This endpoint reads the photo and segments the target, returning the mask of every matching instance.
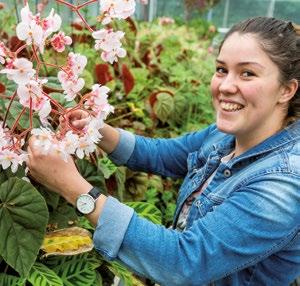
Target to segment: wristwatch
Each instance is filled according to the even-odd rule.
[[[93,187],[88,193],[79,195],[76,201],[76,211],[77,215],[81,216],[83,215],[87,215],[91,213],[95,210],[96,205],[96,201],[100,195],[102,193],[101,192],[97,187]]]

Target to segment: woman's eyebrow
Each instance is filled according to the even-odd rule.
[[[240,62],[236,65],[240,66],[249,65],[253,65],[257,66],[262,69],[264,69],[266,68],[262,65],[256,62],[246,61],[244,62]],[[226,65],[227,64],[223,61],[218,59],[216,59],[216,62],[220,64]]]

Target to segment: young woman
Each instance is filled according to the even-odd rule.
[[[300,274],[300,82],[300,40],[292,24],[273,18],[257,17],[237,24],[226,35],[216,60],[216,71],[211,82],[212,99],[216,112],[216,123],[203,130],[172,139],[149,139],[107,126],[103,128],[101,146],[116,164],[123,164],[134,170],[147,171],[165,176],[185,178],[179,191],[173,229],[165,229],[137,216],[132,209],[113,198],[100,194],[80,175],[71,159],[66,163],[54,155],[44,156],[34,146],[34,137],[28,149],[30,155],[28,163],[31,175],[52,190],[58,192],[87,216],[96,227],[94,235],[95,248],[106,258],[120,261],[138,274],[148,277],[162,285],[279,285],[287,285]],[[69,116],[75,127],[85,126],[87,119],[84,113],[77,111]],[[91,191],[92,198],[82,195]],[[89,209],[95,203],[96,208]]]

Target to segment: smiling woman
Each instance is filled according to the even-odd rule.
[[[105,125],[101,130],[103,138],[99,145],[117,165],[125,165],[132,169],[178,178],[184,178],[178,197],[172,230],[154,224],[138,216],[133,209],[112,198],[101,194],[89,202],[94,210],[85,214],[95,226],[94,241],[96,250],[107,259],[120,261],[134,271],[164,285],[289,285],[300,273],[300,192],[300,123],[299,108],[300,92],[299,88],[300,74],[300,39],[291,23],[272,18],[258,17],[237,24],[229,31],[222,44],[216,62],[216,71],[211,82],[211,88],[214,106],[216,110],[216,123],[203,130],[191,133],[172,139],[152,139],[134,135],[130,132]],[[95,189],[78,172],[71,158],[66,162],[55,154],[44,155],[35,145],[36,137],[30,139],[28,164],[32,176],[50,189],[59,193],[80,210],[78,198],[87,193],[93,194]],[[69,121],[78,129],[84,128],[89,121],[88,113],[77,110],[69,113]]]

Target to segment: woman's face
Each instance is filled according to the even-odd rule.
[[[224,43],[216,61],[216,71],[211,82],[211,89],[213,98],[213,102],[216,112],[216,123],[219,130],[231,134],[236,135],[237,139],[251,140],[256,139],[256,144],[277,132],[282,127],[283,115],[282,106],[278,102],[282,92],[282,86],[279,80],[280,76],[279,69],[269,57],[261,48],[257,39],[251,34],[244,34],[234,33],[228,37]]]

